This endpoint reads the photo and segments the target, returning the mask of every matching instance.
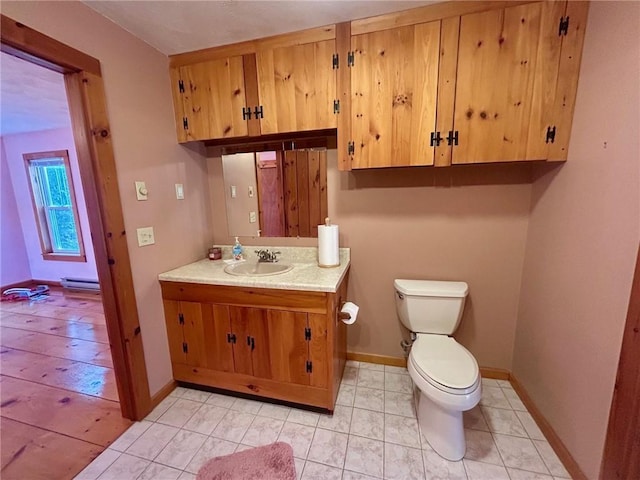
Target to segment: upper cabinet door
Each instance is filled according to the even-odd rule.
[[[246,106],[244,72],[242,55],[173,68],[172,74],[178,136],[180,142],[200,140],[247,136],[247,117],[243,115],[243,110]],[[182,109],[182,120],[180,116],[180,109]]]
[[[335,52],[335,39],[298,45],[275,48],[261,49],[256,53],[258,90],[261,112],[261,134],[267,134],[336,128],[337,120],[334,110],[334,100],[336,100],[336,72],[333,68],[332,59]]]
[[[435,131],[440,37],[440,21],[391,29],[353,36],[350,41],[354,55],[354,64],[351,68],[352,130],[353,152],[352,169],[362,168],[421,165],[434,165],[434,148],[431,143],[431,134]]]
[[[492,162],[503,162],[547,159],[544,129],[549,124],[546,115],[552,111],[562,39],[558,34],[558,23],[565,6],[564,2],[544,3],[539,2],[461,16],[460,25],[458,61],[453,130],[458,136],[452,152],[453,164]]]

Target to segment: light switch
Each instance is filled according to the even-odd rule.
[[[250,185],[249,187],[248,185],[248,195],[250,198],[254,197],[254,186]]]
[[[184,199],[184,191],[183,184],[175,184],[176,198],[181,200]]]
[[[137,231],[138,245],[143,246],[150,245],[155,243],[154,232],[153,227],[144,227],[142,228],[138,228]]]
[[[249,222],[251,223],[255,223],[257,220],[256,212],[255,211],[251,211],[249,215]]]
[[[148,191],[146,187],[146,185],[144,181],[135,181],[136,196],[139,201],[148,199]]]
[[[236,189],[237,190],[235,185],[233,185],[230,187],[231,193],[231,198],[236,198],[237,193]]]

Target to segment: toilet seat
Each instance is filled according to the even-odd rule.
[[[429,334],[418,334],[416,340],[412,346],[409,359],[418,374],[426,381],[434,387],[444,392],[459,395],[466,395],[476,390],[480,381],[479,369],[476,361],[469,351],[452,338],[445,335]]]

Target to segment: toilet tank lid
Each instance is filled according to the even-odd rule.
[[[421,296],[446,297],[466,297],[468,290],[468,286],[466,282],[437,281],[421,280],[395,279],[394,284],[397,291],[406,295]]]

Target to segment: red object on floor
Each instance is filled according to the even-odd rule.
[[[266,446],[258,447],[228,455],[214,458],[206,462],[197,473],[196,480],[296,480],[296,474],[292,448],[288,443],[278,442]]]

